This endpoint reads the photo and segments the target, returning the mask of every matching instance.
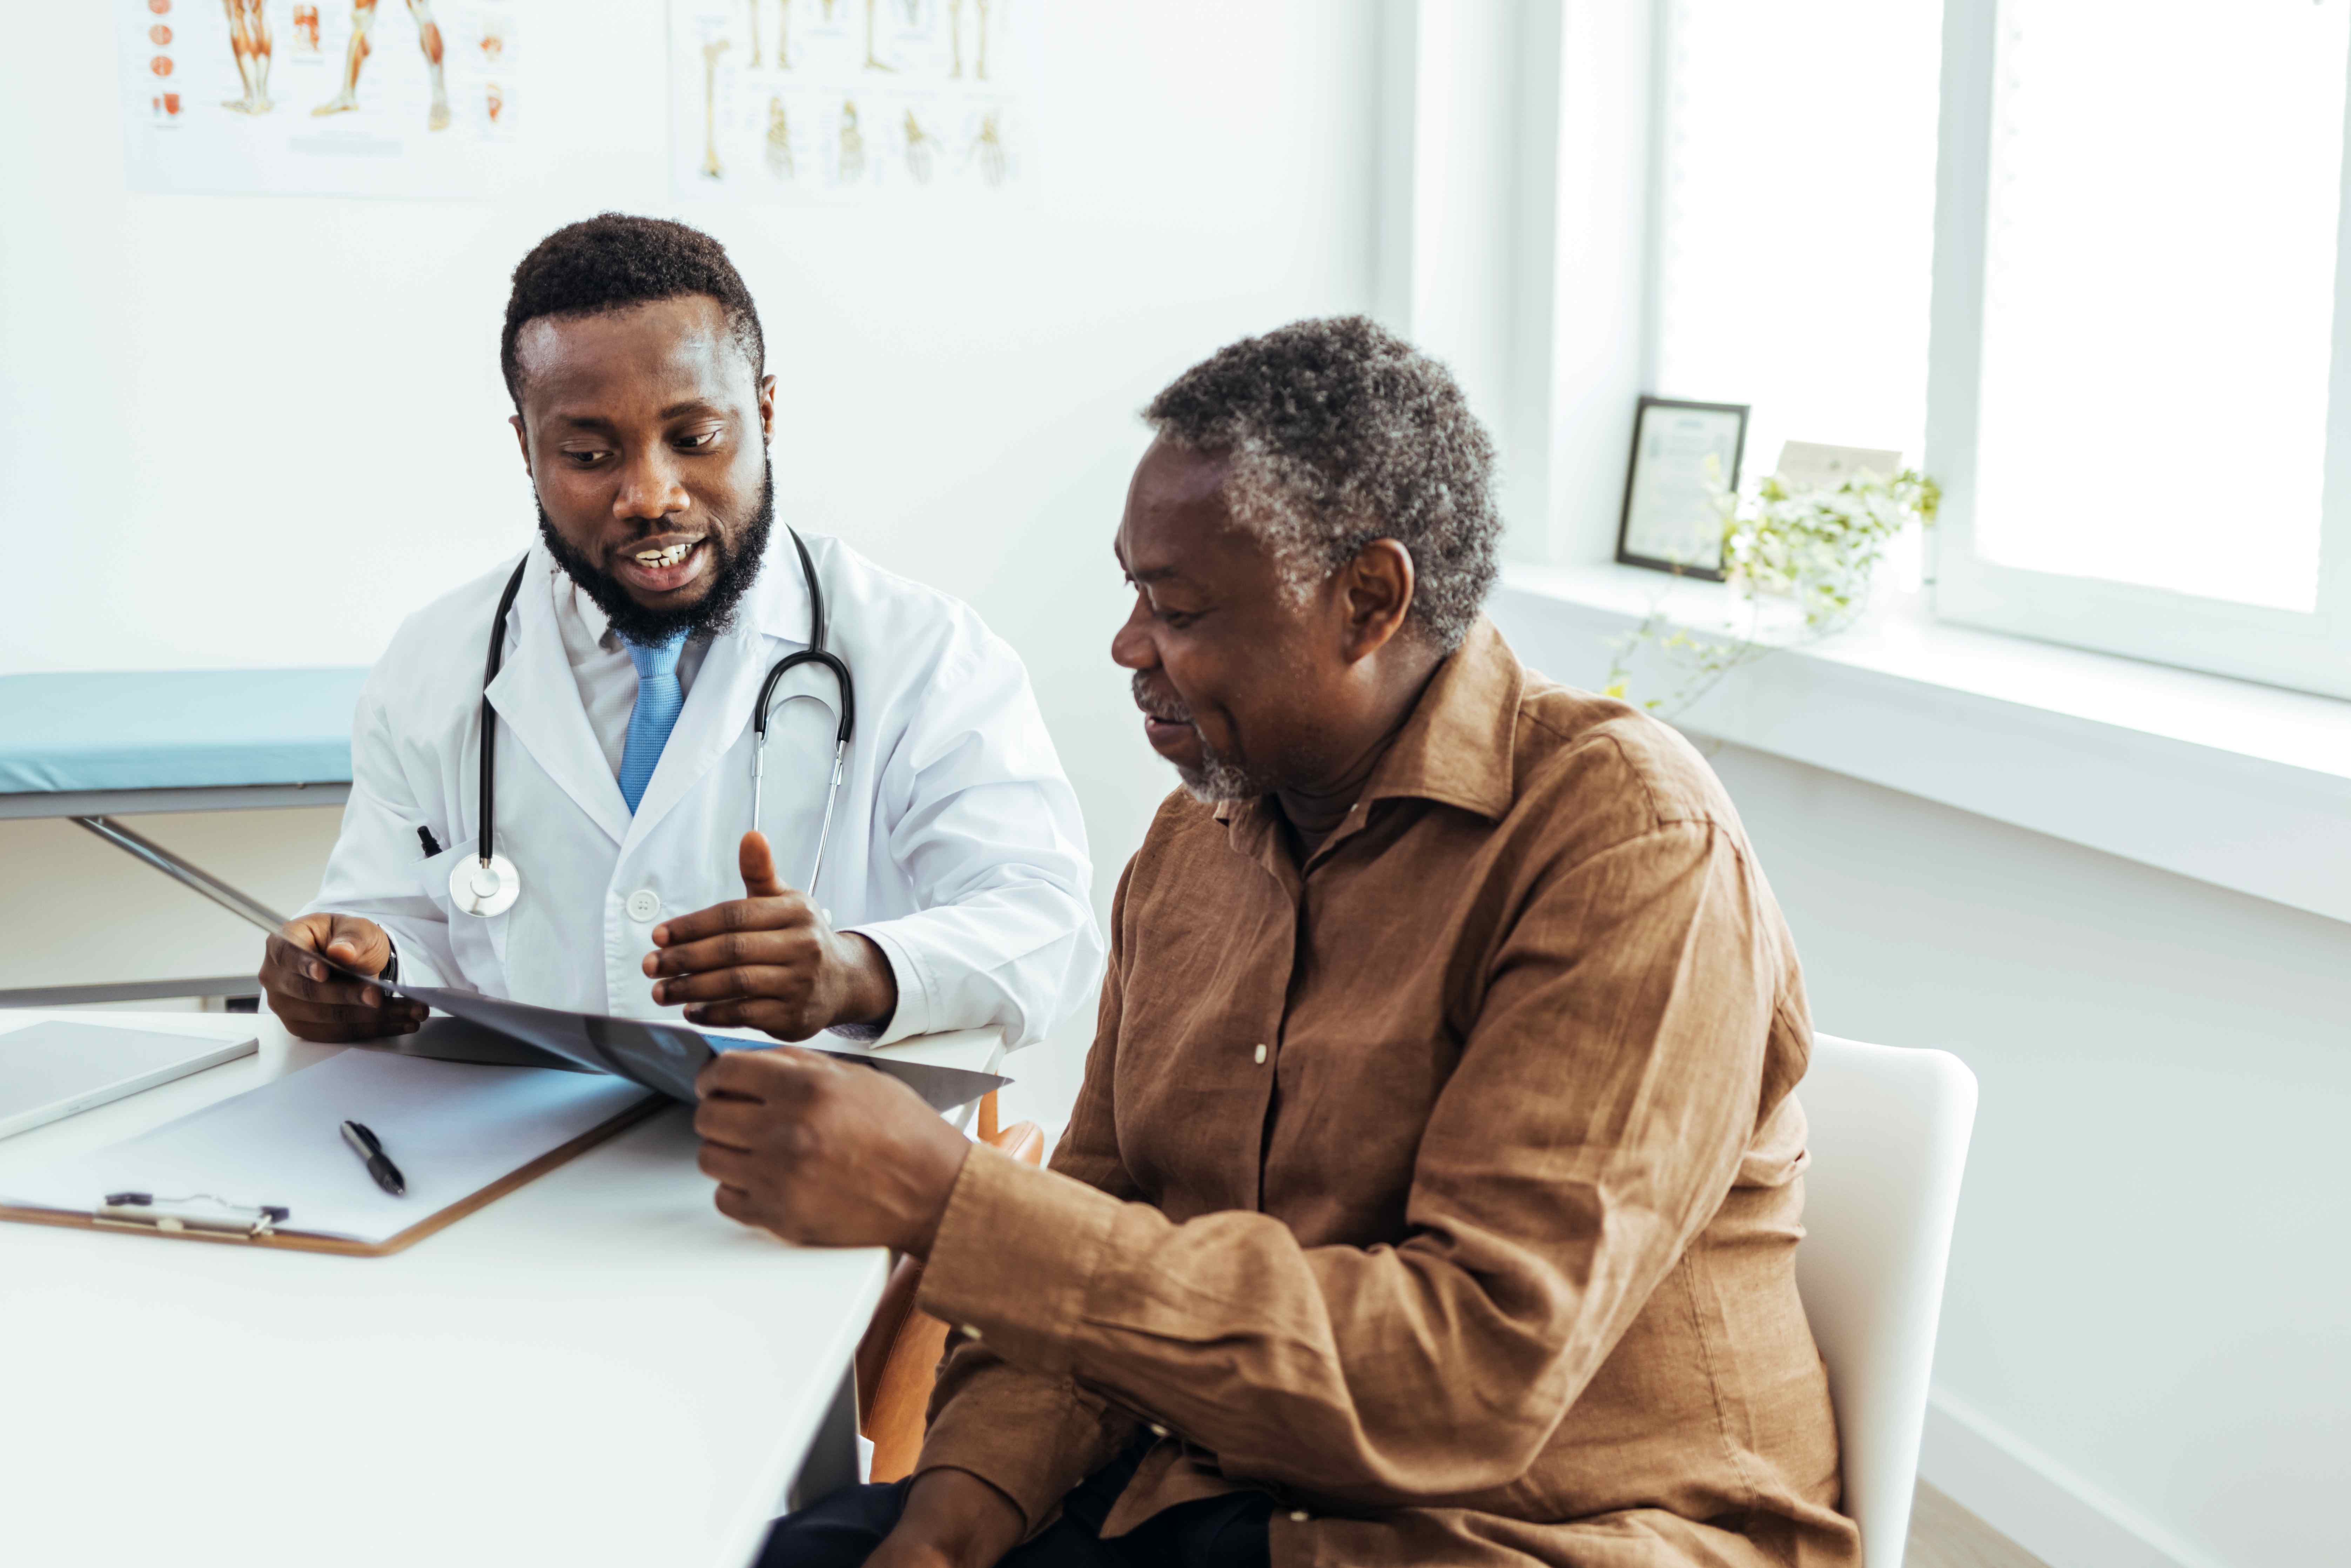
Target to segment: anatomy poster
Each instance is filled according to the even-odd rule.
[[[1026,127],[1019,111],[1027,47],[1023,31],[1043,15],[1036,0],[670,0],[670,58],[673,184],[677,196],[789,202],[919,201],[949,192],[998,193],[1020,185],[1026,170]]]
[[[521,57],[514,26],[523,0],[118,0],[128,180],[132,189],[150,192],[428,197],[484,195],[512,176],[517,121],[528,109],[517,91]]]

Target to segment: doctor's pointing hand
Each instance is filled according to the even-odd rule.
[[[657,977],[653,998],[664,1005],[684,1004],[688,1021],[712,1027],[759,1029],[781,1040],[797,1040],[835,1025],[884,1025],[894,1009],[898,991],[888,961],[870,937],[833,931],[824,912],[778,881],[765,836],[754,831],[744,835],[739,852],[746,896],[665,922],[651,933],[657,950],[643,959],[644,973]]]
[[[351,792],[318,899],[271,940],[261,975],[273,1009],[295,1035],[343,1041],[416,1028],[422,1014],[374,980],[462,989],[568,1010],[756,1028],[782,1040],[842,1029],[882,1042],[959,1027],[1000,1026],[1013,1046],[1033,1041],[1092,992],[1102,961],[1082,823],[1017,654],[959,601],[883,570],[837,540],[778,526],[770,460],[776,396],[757,308],[721,246],[678,223],[606,214],[549,235],[516,268],[499,351],[538,524],[531,548],[409,616],[371,673],[353,721]]]

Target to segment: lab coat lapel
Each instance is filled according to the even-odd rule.
[[[758,578],[738,612],[735,626],[709,647],[623,841],[624,852],[642,841],[729,753],[748,727],[759,687],[772,661],[801,644],[783,629],[790,625],[805,635],[808,601],[798,559],[788,533],[778,529]]]
[[[505,727],[593,822],[619,845],[631,829],[629,813],[616,779],[590,726],[554,616],[552,562],[536,548],[514,611],[514,643],[486,693]],[[501,793],[510,810],[516,797]]]

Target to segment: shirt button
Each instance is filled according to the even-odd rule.
[[[1155,1422],[1150,1424],[1148,1429],[1155,1437],[1164,1438],[1167,1437],[1169,1429],[1164,1425]]]
[[[1259,1043],[1255,1047],[1254,1060],[1257,1064],[1262,1065],[1267,1061],[1269,1054],[1268,1048],[1265,1044]]]
[[[630,918],[641,924],[652,922],[660,913],[662,905],[659,898],[651,889],[641,889],[630,894],[625,902],[624,908]]]
[[[1303,1523],[1310,1521],[1310,1515],[1306,1511],[1299,1510],[1294,1510],[1290,1511],[1288,1516],[1290,1521],[1298,1523]]]
[[[981,1331],[976,1326],[968,1324],[961,1325],[960,1332],[967,1338],[976,1341],[981,1338]]]

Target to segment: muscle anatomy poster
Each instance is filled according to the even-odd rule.
[[[513,172],[520,55],[514,23],[526,0],[117,0],[128,179],[134,190],[171,193],[374,195],[408,197],[478,196],[496,191]]]
[[[673,186],[678,197],[793,202],[919,201],[949,192],[998,193],[1019,185],[1026,172],[1026,127],[1019,111],[1028,29],[1045,15],[1038,0],[669,0]]]

